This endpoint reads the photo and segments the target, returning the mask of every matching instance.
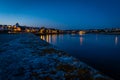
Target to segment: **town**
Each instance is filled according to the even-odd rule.
[[[46,34],[82,34],[91,33],[95,33],[110,34],[120,34],[120,28],[112,28],[98,29],[92,29],[78,30],[62,30],[53,28],[39,27],[35,27],[23,26],[19,25],[19,23],[14,24],[16,25],[0,25],[0,33],[33,33],[37,35]]]

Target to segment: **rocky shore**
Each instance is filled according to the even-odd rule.
[[[79,60],[69,55],[63,51],[58,49],[58,48],[42,40],[40,40],[40,38],[32,34],[27,33],[25,34],[15,34],[15,38],[12,36],[11,38],[14,38],[7,42],[1,45],[0,46],[0,80],[114,80],[104,75],[98,71],[91,67]]]

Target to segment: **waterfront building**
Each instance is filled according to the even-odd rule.
[[[79,31],[79,34],[82,35],[86,33],[86,31],[81,31],[83,30]]]
[[[42,27],[39,31],[40,34],[42,34],[46,33],[46,28]]]

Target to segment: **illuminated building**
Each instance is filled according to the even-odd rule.
[[[79,31],[79,35],[82,35],[86,33],[85,31]]]

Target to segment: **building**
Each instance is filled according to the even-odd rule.
[[[16,23],[15,26],[18,27],[20,26],[19,23]]]
[[[86,31],[81,30],[80,32],[79,30],[79,35],[82,35],[86,33]]]

